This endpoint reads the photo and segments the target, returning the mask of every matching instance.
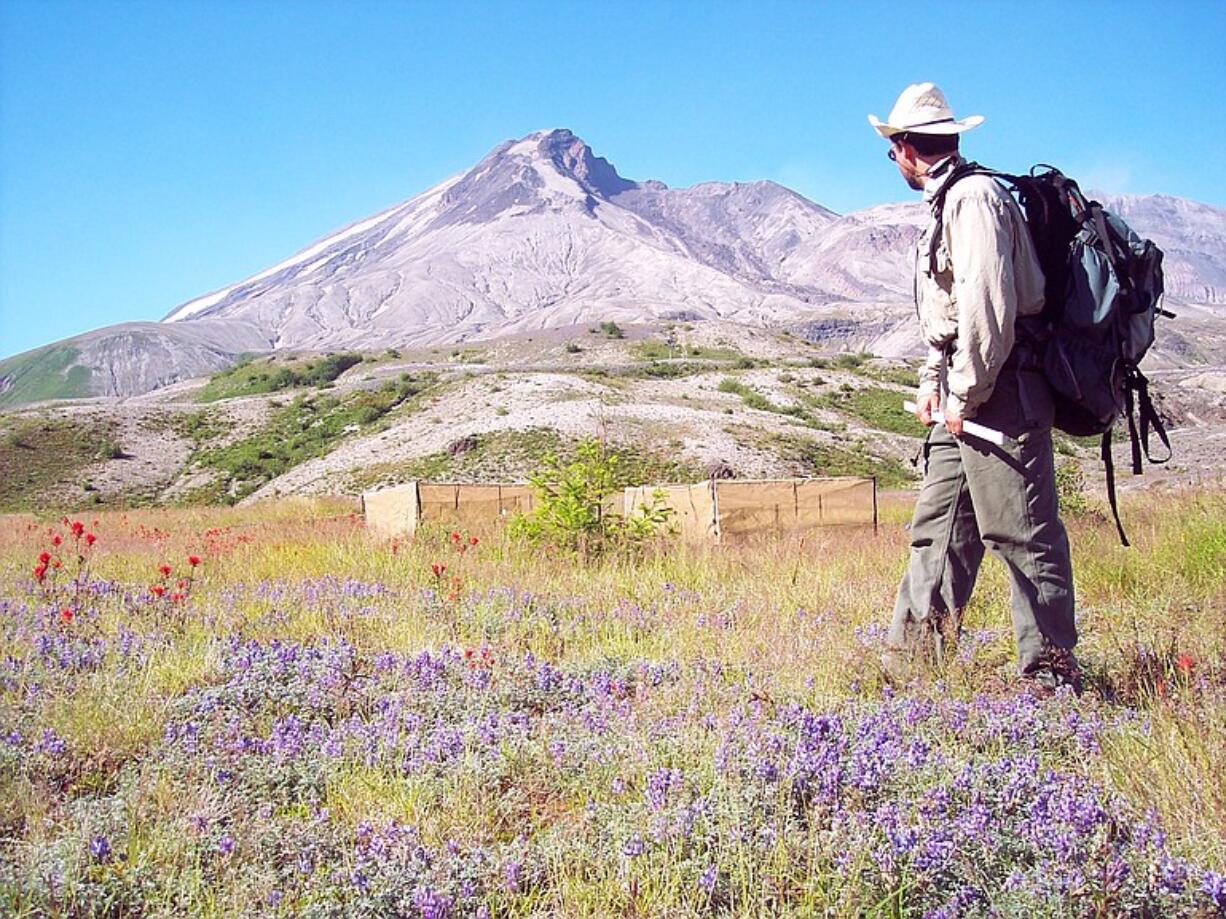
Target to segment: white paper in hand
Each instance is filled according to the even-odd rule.
[[[965,433],[979,438],[998,446],[1003,446],[1007,438],[1003,433],[979,424],[973,421],[967,420],[963,422],[963,429]],[[914,402],[904,401],[903,406],[905,411],[914,414],[918,408]],[[932,412],[932,418],[935,423],[944,424],[944,414],[938,410]]]

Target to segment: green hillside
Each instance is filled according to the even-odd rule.
[[[91,370],[76,363],[79,353],[76,348],[59,345],[53,345],[16,355],[0,362],[0,389],[0,407],[11,407],[44,400],[85,397],[90,395]]]

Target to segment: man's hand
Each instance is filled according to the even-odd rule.
[[[916,403],[916,417],[924,426],[930,426],[934,423],[932,414],[940,409],[940,398],[938,393],[931,393],[930,394],[919,396]]]
[[[959,438],[963,435],[963,419],[958,410],[947,405],[944,415],[944,419],[946,428],[954,437]]]

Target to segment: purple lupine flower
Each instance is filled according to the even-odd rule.
[[[1127,879],[1131,873],[1131,868],[1122,858],[1116,857],[1107,865],[1104,874],[1104,884],[1108,889],[1116,887],[1123,883]]]
[[[417,889],[413,896],[413,904],[420,912],[422,919],[448,919],[451,915],[451,903],[446,897],[427,887]]]
[[[703,871],[698,880],[698,886],[708,893],[713,892],[718,880],[718,869],[715,864],[711,864]]]
[[[112,848],[107,837],[100,835],[96,835],[91,840],[89,846],[90,854],[94,861],[99,862],[104,862],[110,860],[112,853]]]
[[[672,828],[673,835],[682,838],[689,838],[692,834],[696,816],[698,812],[698,806],[688,806],[680,809],[673,821]]]
[[[219,853],[224,856],[228,856],[234,851],[235,845],[235,840],[228,834],[221,837],[218,842],[217,847]]]
[[[513,859],[505,864],[503,868],[503,875],[505,887],[509,892],[516,893],[521,889],[523,869],[523,865],[522,861]]]
[[[948,830],[939,828],[922,840],[914,860],[914,864],[917,870],[925,872],[934,872],[943,868],[955,854],[957,848]]]
[[[1159,887],[1165,892],[1175,896],[1181,895],[1186,888],[1188,871],[1186,865],[1179,859],[1167,858],[1160,864],[1159,875]]]
[[[625,843],[622,850],[624,855],[630,858],[635,858],[641,856],[645,850],[645,844],[643,838],[638,834],[634,834]]]
[[[1226,875],[1207,870],[1202,877],[1201,890],[1213,905],[1219,909],[1226,909]]]
[[[684,783],[684,774],[679,770],[665,767],[654,771],[648,776],[645,793],[650,808],[655,811],[663,809],[667,804],[671,795],[682,788]]]
[[[59,757],[66,751],[66,743],[50,728],[45,728],[37,745],[38,750],[52,757]]]

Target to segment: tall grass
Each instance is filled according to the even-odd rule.
[[[166,726],[182,720],[185,701],[229,679],[227,641],[351,647],[360,660],[443,648],[488,654],[496,674],[504,661],[537,660],[569,672],[681,664],[700,668],[672,690],[628,695],[618,756],[575,766],[550,745],[572,740],[546,708],[533,741],[443,775],[407,774],[379,761],[299,777],[338,826],[396,819],[412,825],[429,845],[460,839],[536,852],[539,893],[496,898],[508,915],[688,915],[717,910],[718,902],[695,897],[698,866],[656,847],[637,859],[608,862],[591,849],[593,809],[613,805],[603,789],[622,781],[642,789],[651,769],[674,764],[700,789],[719,786],[717,734],[700,726],[748,711],[777,712],[794,703],[820,710],[890,698],[878,664],[879,640],[906,557],[905,507],[884,507],[881,531],[832,529],[726,547],[660,544],[641,554],[579,564],[568,554],[527,548],[495,532],[461,553],[448,532],[424,533],[413,540],[374,540],[346,503],[297,501],[251,507],[102,513],[85,522],[99,537],[90,576],[137,597],[164,561],[181,571],[188,554],[203,556],[182,621],[171,619],[164,604],[102,596],[69,627],[72,640],[105,644],[100,664],[82,669],[32,669],[40,653],[27,620],[39,607],[28,569],[58,521],[11,515],[0,529],[0,658],[16,662],[1,695],[6,729],[51,730],[68,748],[62,763],[30,766],[0,754],[0,808],[7,843],[0,850],[0,891],[12,912],[34,914],[45,907],[21,872],[76,871],[65,847],[122,824],[124,887],[86,867],[78,891],[126,891],[137,900],[107,907],[121,912],[235,914],[273,894],[264,873],[245,871],[272,842],[249,834],[218,863],[202,862],[199,845],[184,840],[185,814],[231,815],[224,793],[203,776],[180,775],[161,753]],[[1077,758],[1054,746],[1043,760],[1104,786],[1162,824],[1175,851],[1207,867],[1226,867],[1226,503],[1221,490],[1147,495],[1124,505],[1136,549],[1119,548],[1110,523],[1091,517],[1070,521],[1082,639],[1078,651],[1093,685],[1082,700],[1056,700],[1053,711],[1102,725],[1097,753]],[[720,894],[746,914],[903,915],[910,901],[905,882],[884,892],[857,886],[855,864],[836,870],[812,837],[751,849],[721,836]],[[963,700],[1014,694],[1006,574],[989,561],[967,618],[968,635],[956,659],[901,692],[914,700]],[[268,833],[308,814],[292,795],[269,789]],[[137,635],[142,651],[127,658],[114,649],[122,634]],[[88,800],[123,809],[123,819],[81,807]],[[272,710],[251,716],[268,732],[279,716]],[[83,902],[62,900],[66,912],[90,912]]]

